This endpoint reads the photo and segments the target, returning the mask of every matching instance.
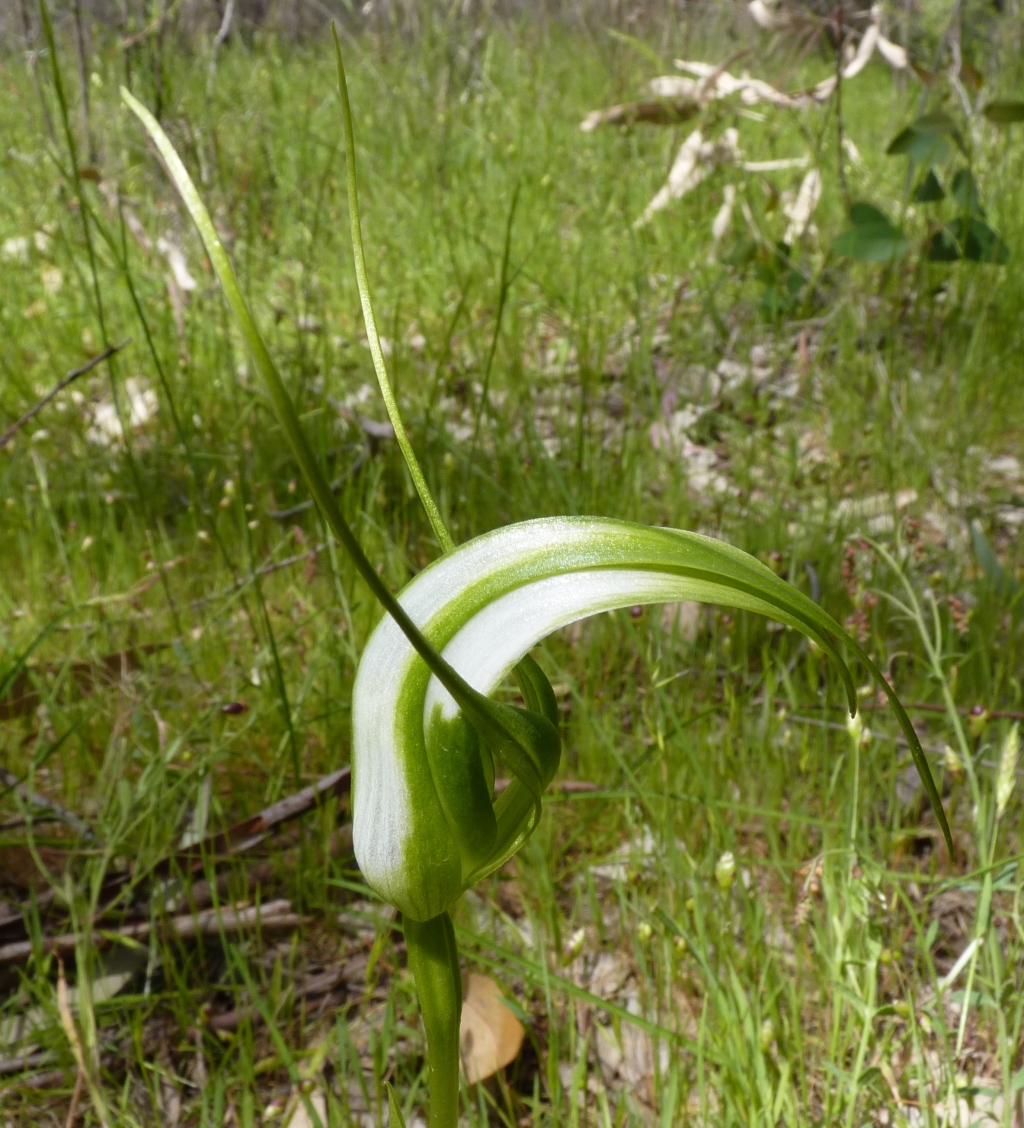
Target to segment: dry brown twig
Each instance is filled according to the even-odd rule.
[[[296,1001],[326,995],[345,981],[341,968],[333,968],[319,975],[313,976],[293,989],[293,997]],[[255,1023],[263,1020],[260,1012],[256,1007],[240,1007],[212,1017],[207,1025],[214,1031],[225,1033],[235,1030],[245,1020]]]
[[[130,336],[117,345],[110,346],[78,368],[71,371],[48,393],[44,396],[26,413],[8,428],[0,438],[0,449],[7,445],[15,436],[19,430],[29,422],[62,391],[75,381],[132,343]]]
[[[32,790],[12,772],[5,768],[0,768],[0,782],[20,796],[23,801],[33,807],[50,812],[53,818],[66,824],[83,838],[91,839],[95,837],[91,827],[75,814],[58,803]]]
[[[150,871],[150,877],[165,877],[183,864],[189,869],[198,869],[208,857],[231,856],[249,851],[261,842],[267,835],[286,823],[308,812],[330,795],[341,796],[348,790],[351,780],[350,768],[346,767],[324,777],[308,787],[269,806],[223,831],[209,836],[195,845],[167,857]],[[16,949],[10,944],[0,947],[0,962],[16,962],[31,955],[31,949]],[[23,913],[19,910],[0,917],[0,928],[23,924]],[[108,887],[113,891],[130,881],[130,873],[112,874]],[[51,904],[54,898],[52,892],[38,895],[34,903],[39,909]],[[193,888],[193,902],[202,886],[206,895],[212,900],[214,891],[203,881]],[[107,906],[98,913],[92,924],[97,927],[114,906]],[[270,875],[259,868],[255,875],[255,884],[260,884]],[[32,796],[42,804],[49,803],[42,796]],[[0,780],[11,774],[0,769]],[[21,784],[17,777],[11,777],[14,784]],[[64,813],[71,818],[78,818],[70,812]]]
[[[240,933],[258,928],[285,931],[298,928],[304,919],[293,911],[289,900],[279,899],[263,905],[242,908],[228,907],[207,910],[196,914],[182,914],[156,924],[155,931],[160,935],[186,940],[229,933]],[[143,942],[148,940],[154,931],[154,924],[148,919],[127,924],[116,930],[95,932],[95,940],[98,945],[129,941]],[[60,956],[74,952],[82,937],[74,932],[42,938],[39,944],[40,951]],[[21,962],[31,956],[35,949],[32,940],[24,940],[0,946],[0,966]]]
[[[240,821],[224,831],[209,837],[168,859],[154,872],[167,873],[175,862],[200,862],[206,856],[226,853],[237,854],[251,849],[275,828],[310,811],[323,800],[331,796],[339,796],[347,792],[351,785],[351,768],[345,767],[327,775],[311,785],[265,808],[256,814]]]

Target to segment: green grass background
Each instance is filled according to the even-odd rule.
[[[739,208],[718,260],[709,259],[711,221],[732,181],[768,241],[786,228],[776,194],[799,185],[801,170],[758,177],[724,169],[640,230],[633,226],[692,126],[579,132],[589,109],[632,98],[679,53],[718,62],[731,46],[700,28],[650,47],[528,22],[470,27],[429,21],[417,39],[368,35],[345,40],[355,117],[369,274],[395,386],[415,445],[457,541],[520,518],[590,512],[713,532],[761,556],[843,619],[860,607],[868,641],[906,701],[1021,710],[1020,542],[1005,512],[1024,503],[1024,483],[992,474],[991,458],[1020,454],[1024,125],[1000,131],[979,119],[971,158],[990,222],[1012,249],[1007,267],[931,264],[916,250],[890,267],[852,263],[828,252],[845,221],[832,110],[766,111],[762,122],[714,109],[702,128],[736,125],[747,160],[810,155],[825,181],[813,236],[793,252],[807,283],[780,319],[765,310],[766,274],[720,261],[745,235]],[[530,1021],[528,1052],[506,1081],[465,1095],[469,1121],[560,1123],[900,1123],[982,1080],[999,1090],[1004,1125],[1022,1091],[1020,804],[1015,797],[996,829],[991,796],[1009,721],[995,718],[959,735],[952,714],[921,714],[920,732],[945,787],[960,857],[939,853],[918,795],[896,790],[909,761],[885,712],[866,714],[875,737],[855,756],[827,670],[806,644],[751,617],[709,613],[692,639],[668,616],[609,615],[551,639],[538,654],[566,702],[564,777],[598,782],[602,794],[552,798],[546,822],[512,868],[459,909],[469,964],[499,972]],[[51,874],[78,919],[87,919],[103,873],[131,863],[140,881],[183,834],[208,778],[213,830],[348,762],[349,697],[356,659],[378,612],[346,561],[322,544],[324,531],[306,499],[193,233],[139,128],[117,101],[125,57],[102,49],[90,63],[92,157],[79,122],[71,44],[60,44],[82,167],[91,256],[46,61],[36,65],[55,135],[51,138],[25,61],[8,52],[0,76],[0,240],[29,240],[0,265],[0,408],[10,421],[108,341],[133,343],[53,403],[0,454],[0,677],[28,654],[39,707],[0,722],[4,766],[89,820],[96,832]],[[383,419],[362,330],[348,241],[340,115],[327,40],[298,45],[260,34],[228,44],[211,85],[208,48],[166,50],[159,75],[163,121],[221,227],[250,303],[365,548],[396,590],[437,552],[393,443],[368,441],[348,412]],[[230,1039],[206,1038],[207,1086],[182,1085],[188,1122],[250,1124],[299,1061],[331,1065],[330,1123],[349,1123],[347,1078],[391,1076],[413,1112],[421,1050],[410,983],[382,926],[366,995],[369,1048],[352,1049],[359,1005],[339,1013],[316,1054],[282,982],[338,944],[332,921],[359,878],[334,840],[332,806],[307,819],[274,880],[314,923],[286,952],[247,938],[219,953],[164,944],[157,979],[96,1008],[96,1043],[134,1046],[127,1074],[105,1066],[101,1084],[113,1122],[152,1123],[161,1106],[150,1041],[155,1028],[180,1060],[200,1002],[260,979],[293,1059],[245,1025]],[[587,951],[625,955],[641,1015],[682,1036],[657,1063],[649,1106],[637,1086],[605,1083],[594,1057],[594,1015],[549,977],[572,978],[559,953],[581,926]],[[843,92],[844,126],[863,162],[845,161],[852,197],[903,214],[908,166],[884,148],[920,106],[921,86],[876,62]],[[744,385],[716,401],[697,437],[736,488],[723,494],[689,489],[686,458],[649,440],[668,386],[686,399],[690,370],[749,360],[756,345],[798,383],[788,399]],[[867,589],[900,594],[899,578],[860,542],[845,580],[846,534],[863,531],[864,518],[836,518],[840,500],[917,491],[882,541],[900,546],[909,584],[935,596],[940,662],[928,664],[917,625]],[[927,999],[971,936],[985,869],[997,878],[962,1052],[955,1049],[958,1012]],[[89,440],[91,411],[115,395],[128,411],[127,380],[154,390],[160,409],[121,446]],[[793,90],[830,73],[821,52],[799,62],[763,42],[747,65]],[[181,247],[197,284],[177,326],[164,256],[132,235],[129,209],[153,244],[161,235]],[[53,962],[39,957],[8,983],[8,1013],[52,1002]],[[83,688],[75,667],[133,648],[143,656],[129,680]],[[12,1086],[2,1097],[17,1124],[66,1108],[74,1072],[59,1097]],[[946,743],[976,764],[981,808],[941,755]],[[949,932],[934,894],[965,895],[970,928]],[[723,891],[712,874],[722,851],[733,850],[744,877]],[[990,75],[990,91],[1020,97],[1013,60]],[[59,826],[32,823],[36,848],[68,849]],[[131,86],[152,106],[154,75],[136,55]],[[625,881],[593,875],[626,842]],[[986,569],[967,531],[972,521],[1002,562]],[[903,223],[919,244],[929,221],[919,204]],[[3,850],[24,848],[24,826],[0,831]],[[72,1062],[57,1026],[39,1039]],[[106,957],[85,944],[78,967],[97,969]],[[962,633],[949,612],[951,595],[970,613]]]

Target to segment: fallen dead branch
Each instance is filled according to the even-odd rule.
[[[194,870],[201,867],[205,859],[230,856],[250,850],[274,830],[311,810],[327,797],[345,795],[351,784],[350,768],[346,767],[328,775],[310,786],[271,805],[228,828],[158,862],[149,873],[149,877],[163,878],[182,866]],[[120,890],[133,879],[130,873],[112,873],[104,883],[102,897],[113,899],[94,918],[92,927],[97,928],[116,906]],[[0,930],[25,934],[24,915],[27,905],[0,915]],[[214,893],[209,882],[201,881],[192,887],[191,900],[194,907],[200,908],[212,902]],[[35,909],[40,910],[50,907],[56,898],[52,889],[38,893],[34,900]],[[269,878],[272,870],[260,865],[251,875],[253,884],[261,884]],[[5,951],[17,952],[13,943],[0,946],[0,964]],[[14,961],[27,957],[12,955]]]
[[[92,840],[95,836],[91,827],[75,814],[58,803],[28,788],[24,781],[7,769],[0,768],[0,781],[8,788],[18,794],[25,803],[32,807],[49,812],[53,819],[64,823],[83,838]]]
[[[636,123],[673,124],[695,117],[714,102],[733,100],[738,113],[765,120],[751,108],[762,105],[795,110],[807,110],[825,105],[837,92],[840,81],[852,79],[863,71],[876,52],[894,70],[905,70],[909,64],[905,50],[881,35],[881,9],[872,8],[868,25],[860,35],[856,48],[849,44],[845,54],[841,47],[838,70],[809,89],[790,93],[746,72],[736,76],[728,68],[747,51],[737,53],[719,64],[690,60],[676,60],[675,67],[684,73],[658,76],[646,85],[651,99],[589,112],[579,126],[583,132],[591,132],[603,125],[627,125]],[[668,204],[683,197],[722,165],[738,165],[746,172],[763,172],[809,165],[808,157],[756,162],[742,162],[736,129],[730,126],[719,139],[708,138],[701,125],[686,138],[678,152],[667,179],[634,225],[640,228]],[[765,27],[774,26],[777,19],[784,20],[778,26],[789,26],[789,15],[757,0],[750,7],[755,18]],[[796,238],[807,226],[811,209],[802,222],[792,222],[786,236]],[[808,185],[804,204],[809,204],[813,194]]]
[[[0,1076],[27,1072],[52,1063],[57,1060],[57,1055],[52,1051],[38,1051],[38,1052],[22,1054],[11,1058],[0,1059]]]
[[[296,1001],[326,995],[345,982],[341,968],[333,968],[323,973],[312,977],[294,988],[293,997]],[[261,1011],[254,1007],[241,1007],[212,1017],[208,1024],[211,1030],[227,1033],[236,1030],[243,1021],[254,1023],[262,1021]]]
[[[140,942],[147,941],[155,930],[161,936],[189,940],[202,936],[218,936],[222,934],[235,934],[256,929],[282,931],[297,929],[304,919],[293,911],[289,900],[279,899],[260,906],[241,908],[228,907],[172,917],[155,925],[147,920],[127,924],[116,930],[95,931],[93,938],[98,945],[108,945],[115,942],[133,941]],[[72,954],[82,938],[79,934],[70,933],[41,939],[38,946],[41,953],[61,955]],[[29,958],[36,949],[33,941],[27,940],[0,946],[0,966],[21,962]]]
[[[313,784],[265,808],[256,814],[240,821],[224,831],[208,837],[168,859],[156,872],[165,873],[174,862],[200,861],[204,856],[228,853],[235,854],[247,851],[255,846],[275,828],[310,811],[326,798],[347,793],[351,786],[351,768],[345,767],[324,777]]]
[[[579,128],[584,132],[591,132],[603,125],[664,124],[677,124],[695,117],[703,108],[700,102],[691,98],[652,100],[615,105],[603,110],[596,110],[587,114]]]
[[[247,575],[238,577],[232,587],[192,601],[193,609],[231,596],[256,579],[264,577],[297,564],[313,559],[326,548],[326,544],[319,544],[302,552],[261,567]],[[311,501],[307,503],[301,503],[289,511],[270,511],[269,516],[276,519],[285,519],[312,505]]]
[[[68,1074],[64,1069],[55,1068],[25,1076],[19,1076],[4,1085],[0,1090],[0,1097],[7,1093],[19,1090],[39,1090],[64,1087],[68,1082]],[[124,1055],[115,1051],[103,1053],[100,1058],[100,1067],[105,1070],[112,1069],[123,1063]],[[39,1061],[40,1066],[56,1060],[56,1054],[40,1053],[35,1055],[27,1055],[26,1060],[33,1058],[46,1058],[46,1061]],[[26,1069],[38,1068],[38,1066],[31,1064]]]
[[[61,392],[82,376],[91,371],[100,364],[133,343],[130,337],[116,345],[110,346],[78,368],[71,371],[60,381],[27,412],[7,429],[0,438],[0,449],[7,445],[21,428],[29,422]]]
[[[152,877],[165,876],[177,866],[198,867],[208,857],[231,856],[251,850],[276,829],[313,809],[327,797],[344,795],[351,787],[351,769],[346,767],[327,775],[313,784],[269,806],[223,831],[169,857],[153,869]],[[158,935],[186,940],[198,937],[242,932],[257,928],[284,931],[298,927],[304,918],[293,912],[289,900],[279,899],[258,907],[209,909],[171,917],[155,925]],[[154,932],[154,923],[149,920],[132,921],[110,930],[100,928],[104,914],[93,921],[95,942],[105,945],[118,942],[146,942]],[[45,937],[40,941],[38,950],[45,954],[72,955],[81,936],[68,933]],[[0,945],[0,966],[24,962],[36,951],[33,941],[26,939]],[[564,780],[554,784],[554,790],[569,794],[596,791],[599,787],[590,781]],[[213,893],[208,883],[202,883],[206,892],[196,886],[197,901],[202,904]],[[0,920],[0,926],[23,924],[19,912]],[[307,988],[309,994],[331,990],[317,981]],[[495,791],[508,787],[509,780],[500,779],[495,782]],[[119,873],[114,880],[118,886],[123,885],[128,876]],[[269,876],[269,871],[261,870],[257,883]]]

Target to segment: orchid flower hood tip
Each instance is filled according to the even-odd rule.
[[[697,534],[600,518],[547,518],[516,524],[476,538],[430,565],[403,590],[398,600],[432,645],[480,694],[490,694],[533,646],[557,629],[599,612],[636,605],[691,600],[720,604],[768,615],[812,637],[837,663],[853,708],[853,681],[835,645],[846,634],[819,606],[755,559],[726,543]],[[503,863],[533,829],[530,802],[516,782],[497,800],[493,800],[494,761],[446,689],[432,675],[393,620],[386,615],[371,635],[358,670],[353,699],[354,848],[359,865],[370,887],[413,919],[427,920],[446,910],[465,888]]]

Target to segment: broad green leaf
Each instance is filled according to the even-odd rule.
[[[924,177],[914,192],[912,197],[915,202],[928,203],[941,201],[946,195],[934,171],[929,168]]]
[[[856,226],[864,226],[876,224],[889,224],[888,218],[880,209],[865,201],[857,201],[851,205],[849,214],[850,222]]]
[[[979,190],[970,168],[961,168],[954,174],[950,186],[950,195],[962,211],[973,216],[984,217],[984,210],[981,206]]]
[[[1009,247],[988,224],[976,217],[972,217],[968,224],[967,234],[963,244],[965,260],[983,263],[1001,265],[1009,261],[1010,255]]]
[[[985,106],[982,111],[985,117],[995,124],[1003,125],[1016,123],[1024,121],[1024,101],[1018,101],[996,100]]]
[[[851,227],[833,239],[832,248],[835,252],[863,261],[885,262],[890,261],[902,254],[909,246],[909,241],[897,227],[877,208],[865,201],[852,204],[850,211]]]
[[[988,224],[976,216],[968,216],[949,223],[933,235],[929,244],[928,257],[931,262],[950,262],[962,259],[968,261],[996,265],[1006,264],[1010,256],[1009,248]]]
[[[963,151],[963,145],[954,122],[945,113],[937,112],[924,115],[909,125],[898,134],[886,149],[887,154],[908,156],[922,164],[942,163],[952,153],[951,140]]]

